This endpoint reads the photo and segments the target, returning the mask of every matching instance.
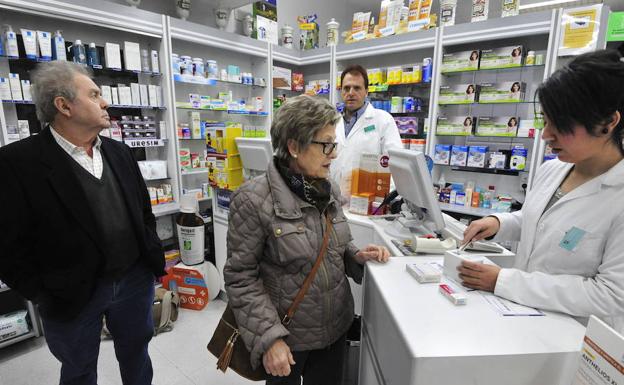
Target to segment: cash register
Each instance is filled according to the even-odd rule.
[[[417,255],[417,253],[440,254],[447,250],[456,249],[463,239],[464,225],[457,221],[451,220],[445,221],[441,210],[434,194],[433,185],[423,152],[400,149],[389,149],[389,167],[397,190],[404,202],[402,206],[401,215],[393,220],[389,225],[384,226],[386,234],[390,236],[393,242],[404,255]],[[466,250],[494,253],[502,253],[506,250],[496,243],[484,241],[476,241],[469,245]]]

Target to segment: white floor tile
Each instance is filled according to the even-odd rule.
[[[155,337],[150,344],[150,354],[154,370],[154,385],[204,385],[212,384],[227,385],[252,384],[230,371],[225,375],[216,369],[216,359],[207,351],[206,347],[226,305],[222,300],[215,300],[207,305],[203,311],[181,309],[179,318],[171,332],[163,333]],[[60,370],[60,364],[49,351],[43,337],[24,341],[0,350],[0,384],[17,385],[52,384],[58,381]],[[98,385],[120,385],[121,381],[113,344],[111,340],[106,340],[101,343],[98,367]]]

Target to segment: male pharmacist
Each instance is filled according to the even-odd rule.
[[[368,93],[368,77],[367,72],[361,65],[351,65],[344,70],[341,75],[341,94],[344,104],[343,119],[340,119],[336,127],[336,135],[338,146],[338,155],[331,165],[331,176],[340,186],[342,196],[349,200],[351,193],[352,170],[358,167],[361,154],[365,153],[378,155],[387,154],[390,148],[403,148],[398,129],[393,117],[385,111],[376,109],[366,100]]]
[[[115,351],[124,385],[150,385],[153,373],[147,346],[153,334],[152,308],[155,276],[164,275],[164,256],[155,229],[155,222],[145,184],[130,149],[125,145],[98,135],[101,130],[110,126],[107,105],[86,68],[70,62],[56,61],[41,66],[31,75],[38,119],[47,126],[39,134],[0,148],[0,213],[0,280],[23,296],[39,304],[47,343],[51,352],[61,363],[60,384],[96,385],[97,381],[97,365],[103,317],[114,340]]]

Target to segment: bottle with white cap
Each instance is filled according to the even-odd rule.
[[[204,247],[205,243],[204,230],[204,221],[198,214],[199,208],[196,194],[186,194],[181,197],[180,206],[180,212],[176,219],[176,224],[179,244],[181,257],[182,262],[187,265],[197,265],[204,263]]]
[[[331,46],[336,46],[338,42],[339,32],[339,23],[333,18],[326,24],[327,28],[327,39],[326,44],[328,47]]]

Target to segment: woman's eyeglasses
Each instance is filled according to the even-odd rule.
[[[337,148],[338,144],[337,142],[325,142],[312,140],[311,143],[318,144],[323,146],[323,153],[326,155],[330,155]]]

